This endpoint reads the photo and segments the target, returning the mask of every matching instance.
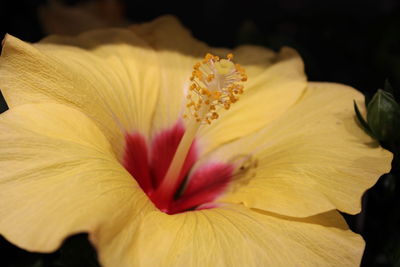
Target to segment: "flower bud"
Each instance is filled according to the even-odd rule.
[[[399,138],[400,126],[400,106],[395,100],[392,94],[383,90],[379,89],[367,106],[367,122],[370,130],[376,139],[383,141],[387,141],[394,140]]]

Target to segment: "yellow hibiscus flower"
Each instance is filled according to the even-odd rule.
[[[376,182],[380,175],[389,171],[392,154],[380,147],[357,126],[352,109],[353,99],[362,107],[363,95],[348,86],[336,84],[307,82],[302,61],[294,50],[285,47],[278,53],[260,47],[242,46],[232,50],[211,48],[193,38],[173,17],[163,17],[147,24],[137,25],[128,30],[120,29],[96,30],[73,37],[52,36],[36,44],[29,44],[11,36],[5,36],[0,62],[0,87],[11,109],[0,115],[0,233],[11,242],[29,251],[50,252],[58,248],[66,236],[88,231],[90,240],[97,250],[101,264],[106,267],[159,266],[351,266],[359,264],[365,246],[362,237],[350,231],[338,211],[354,214],[359,212],[361,194]],[[215,110],[210,107],[214,103],[223,107]],[[202,61],[207,51],[220,57],[209,55]],[[204,92],[198,85],[206,87]]]

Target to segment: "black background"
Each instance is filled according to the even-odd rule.
[[[382,88],[385,79],[389,78],[395,89],[400,87],[400,1],[396,0],[353,0],[320,1],[316,0],[234,1],[223,0],[193,1],[127,1],[122,1],[124,16],[133,22],[142,22],[151,20],[162,14],[174,14],[191,30],[195,37],[213,46],[233,47],[240,44],[249,43],[267,46],[276,50],[283,46],[291,46],[298,50],[304,59],[309,80],[337,82],[353,86],[364,93],[368,100],[378,88]],[[399,188],[398,176],[398,166],[394,166],[392,173],[381,178],[375,187],[369,191],[364,199],[363,212],[357,216],[345,216],[353,231],[362,234],[367,244],[362,266],[400,266]],[[90,247],[85,235],[79,235],[68,239],[60,250],[50,255],[42,255],[25,252],[0,239],[0,250],[3,255],[7,254],[0,262],[0,266],[96,266],[95,253]],[[7,32],[24,40],[34,42],[44,37],[44,30],[40,23],[37,10],[40,5],[46,4],[46,1],[2,1],[0,5],[0,36]],[[0,101],[0,111],[7,109],[4,101]],[[70,6],[83,1],[63,1]]]

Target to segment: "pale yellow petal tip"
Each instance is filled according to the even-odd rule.
[[[282,46],[284,47],[281,47],[280,51],[281,57],[300,57],[300,56],[297,50],[291,47],[287,46]]]
[[[302,81],[306,83],[307,81],[307,77],[305,73],[305,65],[303,60],[301,56],[297,50],[293,48],[285,46],[281,48],[277,54],[276,62],[280,62],[284,64],[286,63],[284,62],[289,62],[297,67],[293,68],[293,66],[290,70],[291,73],[294,74],[299,77],[302,77]],[[306,85],[303,86],[306,87]]]
[[[25,46],[30,45],[29,43],[22,40],[12,35],[7,33],[4,37],[1,44],[3,49],[1,55],[3,55],[7,49],[7,48],[11,47],[16,48]]]
[[[278,55],[280,60],[291,59],[293,59],[300,60],[304,68],[304,63],[300,54],[297,50],[291,47],[285,46],[279,50],[279,51]]]
[[[17,40],[21,41],[19,39],[7,33],[6,33],[3,38],[1,43],[2,47],[6,46],[6,44],[9,44],[7,43]]]

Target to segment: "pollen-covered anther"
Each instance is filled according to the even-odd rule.
[[[209,74],[207,77],[207,82],[211,82],[215,77],[215,75],[213,74]]]
[[[230,109],[232,104],[236,103],[239,99],[238,95],[242,94],[244,90],[243,82],[247,81],[247,76],[243,67],[239,64],[235,64],[233,61],[234,56],[231,52],[225,58],[221,59],[220,57],[207,53],[202,61],[193,65],[193,70],[190,79],[191,83],[189,87],[187,99],[188,99],[187,107],[189,110],[188,115],[192,114],[196,121],[209,124],[219,117],[218,110],[221,109]],[[197,113],[197,117],[193,115]]]
[[[213,120],[218,118],[219,117],[218,113],[214,112],[211,114],[211,119],[213,119]]]

